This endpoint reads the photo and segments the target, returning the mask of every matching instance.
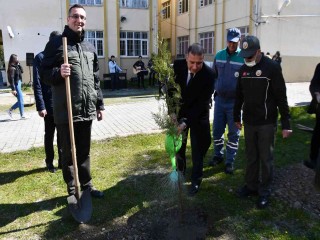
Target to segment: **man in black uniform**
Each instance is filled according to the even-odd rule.
[[[278,108],[281,115],[282,134],[283,138],[289,137],[291,133],[289,119],[290,118],[287,100],[285,83],[280,65],[265,56],[261,53],[259,40],[254,36],[246,36],[241,43],[241,49],[240,56],[244,57],[245,63],[240,69],[236,92],[236,99],[234,107],[234,119],[236,126],[240,129],[242,128],[241,117],[241,110],[243,110],[243,118],[246,154],[247,159],[245,177],[245,186],[238,190],[237,194],[241,197],[245,197],[259,193],[257,204],[257,208],[265,208],[269,203],[269,199],[273,174],[273,153],[275,137],[277,126]],[[261,180],[259,177],[260,167],[261,169]]]

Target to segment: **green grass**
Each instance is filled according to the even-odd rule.
[[[112,230],[119,218],[134,219],[137,215],[147,218],[151,214],[160,214],[163,209],[163,201],[168,205],[173,204],[165,193],[168,186],[163,185],[165,179],[170,170],[170,161],[164,149],[164,134],[155,134],[151,135],[139,135],[93,142],[91,154],[93,183],[99,189],[103,190],[106,198],[98,200],[93,198],[94,212],[89,226],[99,231],[103,228]],[[6,154],[0,154],[0,238],[9,239],[58,239],[64,237],[70,239],[81,233],[79,225],[75,222],[66,209],[66,187],[63,181],[61,171],[52,174],[44,170],[44,153],[43,148],[34,148],[27,151],[22,151]],[[300,210],[292,209],[280,200],[273,199],[271,206],[265,210],[257,210],[253,199],[245,200],[237,198],[234,193],[237,188],[243,184],[244,152],[244,142],[241,136],[239,150],[236,161],[236,170],[234,176],[226,176],[223,172],[223,165],[213,168],[205,165],[212,154],[212,146],[205,161],[204,179],[200,192],[193,198],[184,198],[185,209],[198,208],[207,214],[207,239],[214,239],[223,233],[227,233],[239,239],[320,239],[320,221]],[[288,139],[282,139],[279,131],[276,144],[275,165],[279,168],[298,163],[308,155],[310,139],[310,134],[295,129],[295,122],[313,127],[314,119],[307,114],[304,108],[292,108],[292,114],[293,136]],[[189,180],[191,165],[188,161],[187,183]],[[186,155],[190,160],[190,145]],[[173,195],[177,192],[168,192]]]

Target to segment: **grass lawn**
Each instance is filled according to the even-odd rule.
[[[243,200],[236,197],[234,191],[243,184],[244,152],[243,133],[240,142],[240,147],[236,161],[236,170],[233,176],[224,175],[222,164],[214,168],[207,166],[207,162],[212,154],[212,146],[209,151],[204,165],[204,179],[200,191],[195,197],[191,198],[183,194],[182,201],[178,201],[178,191],[169,185],[168,175],[170,171],[170,161],[164,149],[164,134],[155,134],[151,135],[139,135],[93,142],[91,154],[93,183],[96,187],[104,191],[105,199],[93,199],[94,212],[92,218],[88,224],[80,225],[75,222],[66,209],[66,186],[62,178],[61,169],[55,175],[44,170],[44,149],[40,148],[0,155],[0,238],[9,239],[129,239],[126,234],[119,231],[128,224],[134,229],[143,228],[147,232],[152,231],[157,234],[154,239],[165,239],[170,229],[170,224],[164,225],[158,224],[161,219],[167,217],[171,219],[171,230],[176,231],[175,225],[179,218],[172,217],[173,209],[180,209],[176,206],[182,206],[185,212],[196,212],[196,216],[188,214],[189,219],[195,217],[200,218],[205,222],[203,231],[206,239],[220,239],[219,236],[230,236],[234,239],[320,239],[320,220],[300,210],[293,209],[277,199],[272,199],[272,204],[265,210],[256,210],[254,199]],[[314,119],[305,113],[305,108],[291,108],[294,135],[288,139],[282,139],[279,130],[276,145],[275,167],[280,168],[300,162],[308,156],[310,140],[310,134],[295,129],[295,122],[313,127]],[[188,169],[185,184],[189,184],[191,165],[188,161]],[[133,235],[131,239],[145,239],[140,235]],[[117,232],[120,238],[108,238]],[[190,145],[186,151],[190,160]],[[137,225],[144,220],[144,226]],[[194,239],[190,235],[188,239]]]

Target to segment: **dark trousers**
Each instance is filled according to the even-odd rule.
[[[316,123],[312,136],[311,140],[310,153],[310,160],[315,164],[316,164],[318,157],[319,150],[320,146],[320,113],[317,113],[316,116]]]
[[[139,89],[142,85],[143,88],[145,88],[144,83],[144,73],[140,72],[137,74],[138,84]]]
[[[258,126],[254,126],[246,124],[244,124],[244,131],[245,143],[247,162],[245,176],[245,181],[249,189],[254,190],[258,190],[260,196],[269,196],[271,192],[271,185],[273,178],[273,164],[274,156],[273,156],[275,141],[276,125],[272,124]]]
[[[112,90],[119,89],[119,78],[118,73],[111,73],[111,88]]]
[[[155,84],[155,76],[156,72],[151,70],[149,74],[149,86],[154,86]]]
[[[79,179],[80,183],[82,189],[84,189],[92,187],[91,181],[90,166],[90,153],[91,137],[91,133],[92,121],[84,121],[80,122],[74,122],[74,134],[76,153],[77,162]],[[69,128],[69,124],[58,124],[57,127],[61,142],[62,150],[62,168],[64,181],[66,182],[69,195],[75,194],[74,172],[72,158],[70,137]]]
[[[203,122],[197,125],[190,128],[191,151],[192,161],[193,166],[191,176],[191,182],[194,184],[200,185],[202,181],[203,175],[203,161],[206,153],[210,145],[211,141],[210,130],[210,126],[209,121],[203,121]],[[187,140],[189,128],[186,128],[183,133],[183,139],[182,145],[180,149],[176,155],[177,165],[178,170],[185,173],[186,167],[186,157],[185,153],[186,153]],[[209,120],[209,115],[207,119]]]
[[[53,164],[54,156],[54,144],[53,146],[54,137],[56,126],[54,122],[54,119],[52,115],[46,115],[44,118],[45,129],[44,140],[44,144],[46,157],[45,162],[48,164]],[[58,156],[58,160],[60,166],[61,160],[61,155],[60,136],[58,132],[57,134],[57,140]]]

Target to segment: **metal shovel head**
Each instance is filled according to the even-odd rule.
[[[68,208],[72,215],[75,220],[80,223],[84,223],[88,222],[91,218],[92,214],[92,203],[91,194],[89,189],[86,190],[80,193],[80,198],[78,199],[73,195],[68,197],[67,199],[68,203]]]

